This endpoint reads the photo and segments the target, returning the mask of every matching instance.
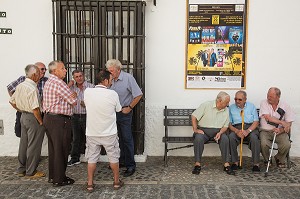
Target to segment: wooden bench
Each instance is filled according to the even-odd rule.
[[[183,137],[185,136],[176,136],[174,135],[170,136],[169,133],[169,127],[176,126],[192,126],[191,115],[194,111],[196,109],[169,109],[166,105],[165,107],[164,112],[164,116],[165,136],[161,139],[163,140],[161,141],[165,143],[164,158],[164,166],[168,166],[168,152],[172,150],[174,150],[193,147],[193,143],[194,139],[193,137],[193,133],[191,131],[191,136]],[[185,143],[186,145],[178,147],[168,148],[168,143]],[[287,165],[289,169],[291,165],[289,154],[288,152],[287,159]],[[212,143],[216,143],[214,139],[213,138],[204,144]],[[244,141],[243,144],[249,144],[248,142]],[[258,114],[259,113],[259,109],[257,109]],[[274,148],[274,150],[279,150],[276,148]]]

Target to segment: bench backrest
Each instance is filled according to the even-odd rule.
[[[164,112],[164,126],[192,126],[191,118],[191,114],[193,113],[195,109],[168,109],[166,105],[165,107]],[[257,112],[259,116],[259,109],[257,109]]]

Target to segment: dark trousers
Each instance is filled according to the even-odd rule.
[[[22,113],[18,111],[16,113],[15,128],[15,132],[16,136],[20,138],[21,136],[21,124],[20,120]]]
[[[125,165],[127,169],[135,169],[136,165],[134,158],[134,143],[131,126],[132,120],[132,110],[131,112],[127,114],[123,114],[122,112],[117,112],[117,124],[119,140],[119,144],[121,152],[120,153],[120,163]]]
[[[66,179],[66,173],[65,175],[67,165],[69,150],[70,152],[71,136],[71,117],[66,117],[57,115],[53,115],[45,114],[43,122],[46,129],[46,133],[48,137],[48,144],[49,166],[48,164],[49,170],[49,179],[53,179],[53,183],[63,183]]]
[[[254,129],[251,133],[247,134],[249,135],[243,139],[249,142],[249,148],[251,149],[252,155],[252,160],[253,164],[258,164],[260,161],[260,153],[261,149],[260,146],[259,131],[256,129]],[[238,146],[241,142],[241,138],[238,137],[234,132],[230,132],[229,137],[230,143],[230,147],[232,162],[237,162],[239,161],[237,149]],[[233,126],[238,129],[242,129],[242,125],[240,124],[238,125]],[[248,129],[251,125],[252,124],[245,124],[245,125],[244,129]]]
[[[80,158],[80,154],[82,153],[83,155],[85,150],[86,136],[85,132],[86,130],[86,114],[74,114],[72,117],[72,133],[73,137],[71,154],[71,158],[75,160],[79,160]]]
[[[194,146],[195,162],[201,162],[202,156],[204,149],[204,144],[212,138],[216,137],[214,136],[221,130],[218,128],[208,128],[200,127],[201,130],[204,131],[204,134],[195,133],[193,134],[194,138]],[[218,142],[221,153],[222,158],[223,162],[230,162],[230,154],[229,139],[226,133],[222,133],[221,137]]]

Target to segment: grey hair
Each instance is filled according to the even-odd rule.
[[[271,91],[269,90],[274,90],[276,95],[276,96],[280,98],[281,94],[281,90],[279,88],[275,87],[272,87],[268,90]]]
[[[236,94],[241,93],[246,99],[247,97],[247,93],[245,92],[246,91],[240,90],[236,92]]]
[[[30,78],[31,76],[32,78],[32,75],[40,71],[39,70],[39,69],[36,65],[30,64],[25,67],[25,71],[26,77]]]
[[[216,100],[224,101],[227,99],[225,98],[230,98],[230,95],[227,93],[223,91],[219,92],[219,94],[217,96]]]
[[[48,69],[50,74],[52,74],[53,70],[57,68],[57,64],[59,63],[63,63],[63,62],[59,60],[54,60],[56,61],[51,61],[48,65]]]
[[[115,67],[117,69],[121,69],[122,65],[120,61],[116,59],[111,59],[106,62],[106,67],[107,69],[111,67]]]

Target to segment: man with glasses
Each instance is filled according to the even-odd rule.
[[[42,103],[43,97],[43,90],[45,83],[48,79],[49,78],[45,77],[46,70],[47,70],[45,66],[42,62],[37,62],[33,65],[35,65],[39,68],[40,72],[40,79],[37,84],[38,89],[39,93],[39,97]],[[26,77],[24,76],[20,76],[18,79],[12,82],[8,85],[7,84],[7,89],[10,96],[12,96],[15,91],[17,86],[21,83],[25,81]],[[16,113],[15,132],[15,133],[17,137],[21,137],[21,125],[20,120],[21,116],[21,112],[17,111]]]
[[[259,120],[257,110],[253,103],[247,102],[247,93],[241,90],[236,92],[234,100],[235,100],[235,104],[230,105],[229,109],[230,121],[229,127],[230,131],[229,137],[230,143],[230,148],[232,161],[231,170],[237,170],[239,165],[238,164],[238,156],[237,147],[241,142],[242,138],[249,141],[249,146],[252,152],[252,158],[253,166],[252,171],[256,172],[260,172],[259,162],[260,160],[260,147],[259,132],[257,128],[259,124]]]

